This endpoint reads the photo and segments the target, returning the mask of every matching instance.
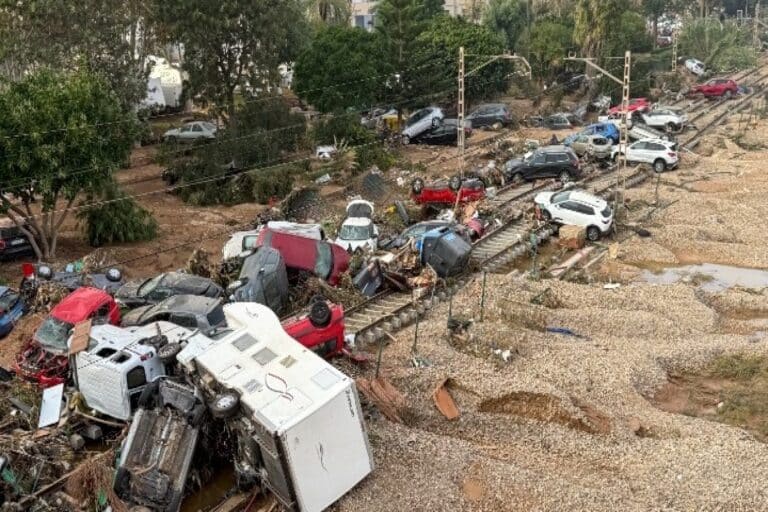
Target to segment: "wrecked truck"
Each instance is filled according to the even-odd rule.
[[[355,382],[318,356],[298,343],[283,330],[276,315],[263,305],[239,303],[227,305],[224,310],[229,324],[245,326],[232,332],[196,357],[197,375],[213,416],[225,420],[237,437],[236,474],[240,485],[256,485],[271,492],[288,511],[311,512],[324,510],[356,485],[372,471],[373,463]]]

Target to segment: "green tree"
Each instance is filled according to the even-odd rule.
[[[306,7],[310,21],[321,26],[326,25],[337,25],[348,24],[350,15],[350,6],[348,0],[306,0]]]
[[[728,71],[734,68],[743,68],[756,64],[756,58],[755,53],[751,46],[751,34],[731,21],[722,24],[717,20],[707,18],[693,20],[685,25],[679,37],[679,50],[681,55],[689,55],[705,62],[709,68],[719,71]]]
[[[299,56],[294,66],[294,90],[298,95],[323,112],[330,112],[347,108],[373,105],[382,79],[380,62],[381,48],[379,35],[357,28],[338,26],[320,30],[308,46]]]
[[[670,0],[643,0],[643,13],[652,20],[653,26],[653,46],[656,47],[656,43],[658,36],[658,22],[660,17],[670,9]]]
[[[94,247],[99,247],[109,243],[120,243],[150,240],[156,238],[158,225],[151,213],[125,194],[114,181],[109,181],[99,193],[89,198],[89,204],[96,196],[102,200],[91,206],[87,206],[77,212],[78,219],[84,222],[85,233],[90,245]]]
[[[92,193],[111,180],[112,172],[128,158],[135,132],[135,117],[126,112],[117,97],[100,77],[83,71],[67,74],[40,71],[0,90],[0,202],[3,210],[30,240],[39,259],[55,257],[59,231],[78,195]]]
[[[581,48],[585,57],[601,57],[605,42],[611,38],[612,32],[619,28],[616,22],[624,11],[628,9],[628,0],[577,0],[574,15],[575,24],[574,31],[574,40]]]
[[[535,75],[545,80],[550,79],[556,73],[563,58],[568,55],[568,51],[572,46],[573,28],[555,21],[545,19],[534,23],[529,37],[527,31],[521,41],[525,45],[525,49],[530,56],[530,64]]]
[[[490,28],[495,31],[503,34],[506,40],[506,45],[509,50],[517,49],[516,43],[528,25],[529,13],[529,8],[527,0],[491,0],[484,13],[483,19],[483,23]]]
[[[301,0],[164,0],[158,3],[159,18],[167,25],[169,40],[184,44],[184,68],[189,74],[189,92],[225,108],[232,121],[234,114],[238,91],[263,91],[275,87],[279,82],[278,67],[280,63],[293,61],[301,48],[306,32],[306,13]]]
[[[154,0],[83,0],[71,1],[49,0],[0,0],[0,61],[4,77],[18,81],[28,73],[42,67],[63,71],[87,70],[93,73],[101,74],[126,107],[134,106],[146,95],[146,79],[145,58],[154,45],[156,32],[162,29],[157,26],[152,7]]]
[[[428,76],[429,80],[422,80],[423,88],[421,94],[415,95],[418,99],[413,107],[432,102],[439,98],[455,96],[459,48],[463,46],[467,56],[465,66],[467,70],[484,63],[492,56],[503,54],[505,48],[504,38],[487,27],[473,23],[461,18],[441,17],[435,19],[417,39],[418,50],[415,54],[415,62],[429,62],[429,68],[420,72],[424,76]],[[505,90],[507,86],[507,77],[511,68],[509,62],[499,60],[484,67],[465,79],[465,98],[467,102],[487,97]]]
[[[646,29],[646,19],[641,15],[632,11],[626,11],[620,15],[619,20],[615,27],[611,30],[607,39],[604,43],[605,53],[610,56],[622,56],[627,49],[635,53],[649,52],[652,49],[653,43]]]

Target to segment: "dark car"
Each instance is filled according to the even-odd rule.
[[[553,145],[540,148],[521,159],[513,159],[506,162],[503,171],[508,180],[518,183],[548,178],[557,178],[564,183],[580,178],[581,174],[580,164],[578,158],[571,148],[562,145]]]
[[[140,326],[159,321],[167,321],[186,328],[197,329],[206,332],[213,328],[222,326],[225,321],[221,299],[205,297],[194,295],[175,295],[156,304],[139,307],[125,314],[122,321],[122,326]]]
[[[122,273],[116,268],[111,268],[103,273],[83,273],[80,265],[68,264],[63,271],[54,271],[50,265],[22,263],[24,275],[24,286],[36,287],[40,282],[49,281],[57,283],[71,291],[84,286],[96,288],[113,294],[124,285]]]
[[[134,281],[127,283],[117,290],[115,297],[119,303],[130,308],[151,304],[156,304],[172,296],[185,294],[216,298],[222,297],[224,291],[210,279],[190,274],[178,272],[168,272],[149,279]]]
[[[512,116],[508,108],[505,104],[497,103],[492,104],[483,104],[479,106],[467,116],[467,120],[471,121],[474,128],[492,127],[496,129],[500,129],[508,126],[514,123]]]
[[[416,143],[434,145],[456,145],[458,141],[458,119],[444,119],[440,124],[428,130],[413,138],[411,142]],[[469,121],[465,121],[465,137],[471,136],[473,124]]]
[[[238,279],[230,284],[228,290],[231,294],[229,299],[234,302],[256,302],[267,306],[278,315],[282,314],[287,303],[289,287],[286,266],[284,261],[279,251],[273,248],[264,246],[255,253],[248,256],[244,259]]]
[[[9,218],[0,220],[0,260],[10,260],[21,256],[34,254],[33,248],[26,235],[21,232],[20,228],[13,223]]]

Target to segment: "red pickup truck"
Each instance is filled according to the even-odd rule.
[[[690,95],[701,94],[707,97],[722,97],[729,98],[738,92],[738,86],[734,80],[726,79],[712,79],[705,83],[694,87],[689,92]]]

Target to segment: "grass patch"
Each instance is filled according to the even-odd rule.
[[[719,378],[739,381],[743,382],[752,380],[761,376],[765,379],[768,379],[768,362],[765,357],[744,355],[737,354],[719,357],[710,363],[709,372],[710,376]]]

